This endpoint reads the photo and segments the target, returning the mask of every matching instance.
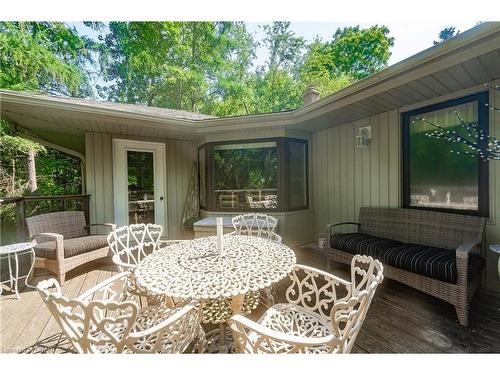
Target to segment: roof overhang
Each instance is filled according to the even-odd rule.
[[[265,130],[287,129],[311,132],[354,121],[391,110],[405,107],[455,93],[472,89],[481,89],[482,85],[500,78],[500,22],[482,24],[440,45],[430,48],[384,70],[324,98],[296,110],[287,112],[221,118],[193,119],[167,117],[138,107],[136,112],[120,105],[85,103],[63,98],[9,91],[0,91],[1,115],[16,125],[40,133],[45,131],[60,132],[77,136],[89,131],[154,138],[197,140],[220,134]]]

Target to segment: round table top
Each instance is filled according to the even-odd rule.
[[[496,253],[499,253],[500,255],[500,244],[493,244],[491,245],[490,246],[490,250]]]
[[[22,243],[18,243],[6,245],[0,247],[0,255],[3,255],[22,251],[26,250],[30,250],[36,244],[33,242],[24,242]]]
[[[136,268],[134,272],[137,284],[153,294],[163,294],[174,298],[213,299],[224,297],[231,297],[266,288],[286,277],[293,268],[296,262],[295,254],[289,247],[263,238],[235,235],[224,235],[223,255],[219,256],[216,247],[217,236],[212,236],[199,238],[191,241],[174,244],[156,251],[141,261]]]

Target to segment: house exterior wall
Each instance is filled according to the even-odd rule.
[[[113,169],[113,149],[112,142],[114,138],[132,138],[106,133],[86,132],[85,137],[86,170],[85,177],[86,194],[91,194],[90,203],[90,223],[114,222]],[[193,142],[176,140],[164,140],[166,147],[166,175],[165,179],[167,212],[167,237],[174,239],[183,239],[192,238],[192,231],[184,228],[182,224],[183,210],[192,171],[192,166],[196,159],[196,146]],[[159,142],[159,140],[141,139],[134,137],[134,140],[152,141]]]
[[[325,231],[327,224],[345,221],[357,221],[360,206],[389,207],[401,207],[401,185],[402,181],[401,168],[401,136],[400,113],[406,111],[404,107],[353,122],[334,127],[314,133],[311,146],[312,158],[312,204],[314,219],[314,232],[316,236]],[[488,250],[488,245],[500,242],[500,161],[490,161],[490,217],[486,229],[486,245],[483,250],[487,265],[483,285],[490,290],[500,291],[500,281],[498,277],[497,265],[498,257]],[[356,148],[355,140],[359,127],[371,125],[372,136],[371,143],[365,148]],[[490,134],[500,139],[500,114],[496,111],[490,111]],[[500,92],[490,89],[490,104],[500,109]],[[448,96],[434,100],[435,103],[450,99]],[[499,81],[491,82],[491,86],[500,85]],[[461,92],[456,97],[462,96]]]

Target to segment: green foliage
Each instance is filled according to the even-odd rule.
[[[266,35],[263,42],[269,53],[269,57],[264,66],[259,67],[256,72],[254,81],[255,89],[255,104],[257,113],[268,112],[277,112],[294,109],[301,106],[303,90],[299,81],[299,74],[303,59],[303,52],[305,45],[304,39],[296,36],[294,32],[290,30],[290,22],[275,22],[271,25],[265,25],[263,29]]]
[[[80,194],[82,185],[80,160],[53,149],[47,148],[46,152],[37,155],[36,164],[37,179],[38,183],[37,195],[57,195]]]
[[[124,102],[212,113],[226,114],[235,109],[235,104],[244,99],[246,91],[245,86],[246,71],[254,56],[254,44],[242,23],[218,22],[112,22],[109,26],[110,31],[105,37],[106,52],[101,59],[101,66],[106,80],[111,83],[108,87],[101,88],[100,92],[110,100]],[[233,103],[220,106],[221,96],[228,96]]]
[[[344,74],[336,75],[332,74],[329,67],[331,64],[331,56],[328,52],[328,45],[318,40],[309,45],[304,64],[301,68],[300,76],[300,80],[302,84],[302,92],[304,91],[306,86],[310,84],[314,85],[316,89],[320,92],[321,96],[325,96],[341,89],[352,83],[353,79],[349,76]]]
[[[0,22],[0,88],[27,91],[39,91],[77,96],[86,96],[92,93],[87,74],[83,65],[92,60],[91,51],[94,46],[90,40],[79,35],[76,30],[63,23],[55,22]]]
[[[277,184],[277,173],[278,163],[276,147],[257,147],[253,148],[238,148],[223,150],[218,150],[213,153],[215,168],[215,189],[219,190],[272,188],[276,188]]]
[[[330,56],[331,60],[327,63],[327,67],[333,75],[347,75],[357,80],[365,78],[374,73],[386,67],[391,54],[390,49],[394,44],[394,38],[389,36],[389,29],[385,26],[378,26],[376,25],[366,29],[362,29],[358,26],[354,27],[347,27],[343,29],[338,29],[333,36],[331,41],[326,44],[325,51]]]
[[[440,31],[438,36],[440,40],[434,41],[433,40],[433,44],[436,45],[446,41],[452,38],[460,33],[461,32],[454,27],[455,26],[449,26],[451,27],[446,27]]]

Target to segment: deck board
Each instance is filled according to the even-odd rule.
[[[365,322],[353,348],[353,353],[458,353],[481,352],[500,352],[500,296],[490,292],[480,290],[472,301],[470,327],[462,327],[457,324],[454,307],[433,297],[391,280],[385,280],[377,291]],[[65,337],[36,292],[31,289],[26,289],[21,292],[21,299],[17,300],[7,291],[0,298],[0,352],[64,353],[72,350]],[[117,268],[108,261],[96,261],[83,266],[69,273],[67,282],[63,286],[63,291],[66,296],[75,297],[118,272]],[[306,246],[295,248],[298,262],[325,270],[325,256],[318,251]],[[275,286],[277,302],[282,302],[288,285],[288,280],[284,280]],[[331,272],[345,278],[349,277],[349,270],[345,265],[335,264]],[[36,270],[33,284],[49,276],[48,271]],[[250,318],[257,318],[265,309],[260,306]]]

